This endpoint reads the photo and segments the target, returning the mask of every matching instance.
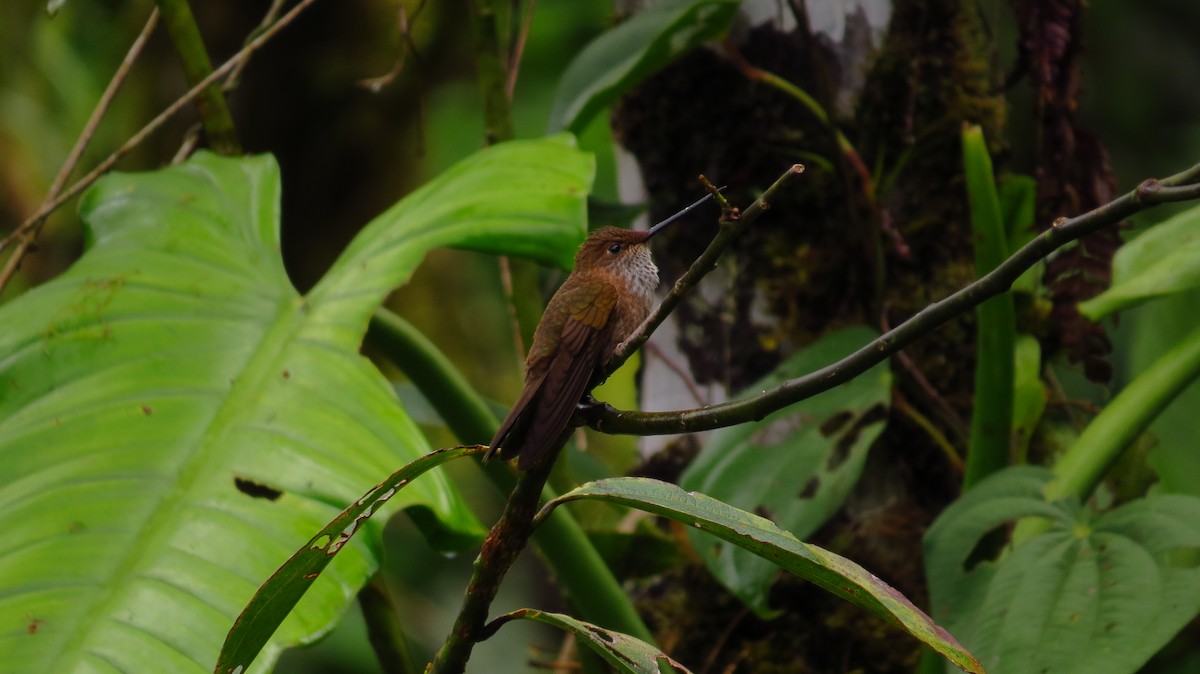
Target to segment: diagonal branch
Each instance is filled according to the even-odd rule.
[[[727,203],[715,188],[710,189],[722,205],[723,211],[719,231],[710,244],[675,283],[669,293],[660,304],[618,348],[605,369],[603,379],[616,370],[639,348],[645,343],[653,332],[679,304],[683,297],[695,287],[703,277],[716,268],[717,261],[731,243],[734,238],[770,208],[775,196],[796,177],[805,171],[802,164],[794,164],[742,214],[728,208]]]
[[[107,112],[115,96],[157,25],[159,20],[159,12],[156,8],[151,13],[141,32],[134,41],[97,103],[79,136],[55,178],[39,211],[0,242],[0,251],[11,241],[20,240],[0,272],[0,292],[4,289],[17,270],[24,256],[33,244],[39,232],[52,210],[47,208],[59,195],[93,137],[101,121]]]
[[[580,413],[586,425],[604,433],[650,435],[697,432],[760,420],[771,413],[847,382],[943,324],[990,298],[1007,291],[1019,276],[1039,261],[1063,246],[1089,233],[1115,224],[1134,214],[1159,204],[1200,198],[1200,163],[1183,172],[1161,180],[1146,180],[1130,192],[1087,213],[1071,218],[1060,218],[1049,228],[1008,258],[991,272],[946,298],[927,307],[906,321],[844,359],[804,376],[787,381],[775,388],[745,399],[697,409],[667,412],[622,411],[605,404],[590,404]]]
[[[243,48],[164,110],[91,171],[54,199],[49,200],[11,233],[0,244],[0,250],[13,241],[25,238],[29,232],[36,228],[38,222],[79,194],[115,165],[122,157],[136,147],[199,96],[207,87],[226,75],[292,21],[317,0],[300,0],[292,9],[267,30],[247,44]]]

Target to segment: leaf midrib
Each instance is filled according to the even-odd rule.
[[[274,371],[281,355],[289,349],[296,335],[304,329],[308,316],[300,310],[302,299],[289,287],[277,301],[278,310],[272,322],[264,331],[257,347],[253,349],[231,384],[228,394],[217,407],[200,437],[182,457],[173,473],[177,476],[173,487],[154,510],[152,516],[136,529],[137,533],[128,545],[128,552],[117,565],[118,573],[110,577],[103,589],[104,597],[93,602],[88,609],[77,614],[76,625],[99,625],[106,618],[116,613],[112,607],[126,604],[123,597],[139,578],[154,579],[144,575],[147,551],[155,548],[154,543],[169,536],[170,526],[183,510],[180,505],[194,501],[194,493],[198,480],[212,463],[214,458],[224,453],[217,442],[233,425],[232,420],[244,415],[254,394],[262,390]],[[55,655],[46,671],[73,671],[91,651],[84,648],[94,630],[71,628],[69,637]],[[70,668],[63,668],[64,661],[69,661]],[[203,663],[195,663],[203,669]]]

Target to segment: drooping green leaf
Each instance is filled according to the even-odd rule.
[[[548,124],[550,131],[569,130],[579,134],[591,118],[618,97],[678,56],[726,32],[741,0],[666,0],[650,6],[593,40],[568,65],[558,88]]]
[[[483,452],[485,448],[480,445],[437,450],[407,465],[390,476],[344,510],[303,546],[261,586],[236,620],[226,639],[214,670],[215,674],[228,674],[245,671],[280,625],[324,570],[363,524],[382,508],[384,504],[418,477],[449,460]]]
[[[934,618],[954,632],[986,665],[992,674],[1057,673],[1125,674],[1133,672],[1200,611],[1200,498],[1175,495],[1147,497],[1096,517],[1076,500],[1048,503],[1042,493],[1054,474],[1041,467],[1014,467],[986,479],[943,513],[926,535],[926,560]],[[1049,518],[1051,527],[994,560],[984,560],[969,568],[968,563],[978,542],[991,532],[1022,517]]]
[[[1079,304],[1079,311],[1092,320],[1097,320],[1112,313],[1156,297],[1160,297],[1200,287],[1200,207],[1193,207],[1155,226],[1123,246],[1114,257],[1111,287],[1100,295]]]
[[[626,674],[691,674],[689,670],[653,645],[619,632],[608,630],[563,614],[539,611],[534,609],[521,609],[498,617],[491,625],[497,628],[512,620],[519,619],[532,620],[553,626],[575,635],[581,643],[594,651],[619,672]]]
[[[684,489],[698,491],[736,507],[765,516],[800,539],[809,536],[839,510],[860,478],[869,448],[883,430],[891,394],[891,371],[882,363],[844,385],[767,416],[761,423],[739,425],[715,431],[679,482]],[[693,530],[690,535],[715,577],[759,614],[768,616],[767,594],[777,567],[762,557],[734,546],[714,544]],[[792,356],[772,374],[748,388],[751,392],[770,389],[787,379],[820,369],[878,337],[878,331],[856,326],[830,334]]]
[[[0,555],[3,667],[23,672],[121,671],[210,672],[226,631],[259,584],[311,535],[380,478],[429,450],[425,439],[401,408],[383,376],[356,351],[373,308],[391,288],[407,279],[425,251],[438,245],[463,245],[563,261],[580,241],[591,163],[566,137],[498,146],[464,161],[369,224],[312,293],[302,298],[290,285],[279,254],[279,172],[272,158],[226,159],[203,153],[182,165],[149,174],[113,174],[101,180],[80,203],[92,246],[68,273],[0,307],[0,526],[8,535],[8,553]],[[307,643],[329,629],[378,563],[378,524],[341,552],[267,646],[256,668],[265,670],[286,645]],[[384,514],[406,507],[440,546],[462,546],[482,531],[442,473],[436,470],[392,500]]]
[[[775,564],[899,626],[968,672],[984,672],[983,667],[948,632],[937,625],[900,593],[852,561],[821,548],[803,543],[770,521],[697,492],[688,492],[675,485],[645,478],[614,478],[587,483],[547,503],[538,517],[543,520],[560,504],[573,500],[594,499],[631,507],[675,520],[709,533],[770,560]]]
[[[976,352],[974,399],[964,484],[967,488],[1008,464],[1013,414],[1013,360],[1016,323],[1012,295],[1006,293],[987,300],[977,307]],[[985,276],[1008,257],[1008,249],[1003,218],[989,154],[980,127],[971,125],[962,132],[963,161],[970,207],[977,277]]]

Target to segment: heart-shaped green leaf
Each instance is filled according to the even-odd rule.
[[[580,134],[593,116],[617,98],[678,56],[726,32],[741,0],[666,0],[649,6],[592,41],[568,65],[557,91],[548,126],[551,131],[569,130]]]
[[[623,505],[666,517],[687,524],[747,550],[901,627],[964,670],[981,674],[985,669],[948,632],[940,627],[896,590],[852,561],[821,548],[803,543],[770,521],[739,509],[700,493],[685,491],[676,485],[645,478],[611,478],[587,483],[548,502],[538,516],[539,521],[549,516],[557,505],[573,500],[592,499]]]
[[[308,297],[293,289],[280,261],[278,170],[272,158],[226,159],[203,153],[182,165],[149,174],[113,174],[101,180],[80,203],[92,246],[70,271],[0,307],[0,525],[9,538],[0,559],[0,648],[5,666],[21,672],[211,672],[226,631],[262,581],[340,510],[399,466],[430,451],[425,440],[378,371],[356,352],[371,312],[389,290],[406,279],[430,247],[454,244],[566,263],[581,237],[592,161],[566,137],[499,145],[467,159],[368,224]],[[367,536],[357,536],[323,575],[265,649],[256,667],[266,669],[284,646],[308,642],[330,629],[378,561],[378,524]],[[440,471],[433,471],[398,495],[384,512],[407,507],[441,546],[464,546],[482,531]]]
[[[846,384],[767,416],[761,423],[739,425],[716,431],[679,481],[683,489],[696,490],[741,509],[763,515],[798,538],[807,537],[838,511],[860,478],[869,448],[883,429],[891,394],[891,372],[883,363]],[[690,536],[717,579],[762,616],[770,613],[767,600],[770,583],[778,568],[771,562],[735,546],[716,544],[694,530]],[[817,370],[878,337],[878,333],[862,326],[833,332],[794,355],[769,376],[747,389],[751,391],[772,389],[784,380]]]
[[[1200,498],[1176,495],[1146,497],[1097,516],[1074,501],[1046,502],[1042,492],[1054,473],[1044,468],[1018,467],[1003,471],[982,482],[944,512],[926,535],[926,560],[934,617],[960,637],[994,674],[1055,673],[1127,674],[1134,672],[1200,611]],[[1051,527],[993,560],[973,561],[977,544],[991,532],[1024,516],[1049,518]]]

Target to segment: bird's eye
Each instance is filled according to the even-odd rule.
[[[608,252],[611,254],[617,254],[621,249],[621,244],[617,243],[612,243],[608,248]]]

